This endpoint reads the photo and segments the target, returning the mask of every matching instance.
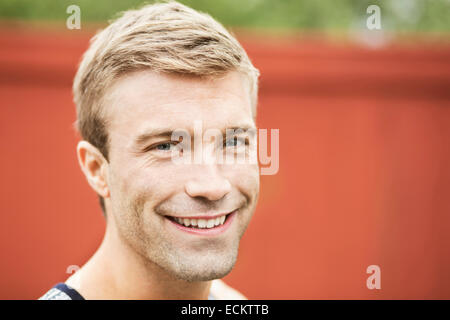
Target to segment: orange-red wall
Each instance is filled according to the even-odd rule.
[[[280,170],[276,176],[262,176],[260,200],[253,220],[242,242],[238,263],[226,280],[250,298],[266,299],[369,298],[450,298],[450,75],[450,45],[428,46],[418,43],[391,46],[375,50],[354,45],[307,39],[274,40],[246,37],[243,42],[251,58],[262,74],[258,120],[259,128],[280,128]],[[67,277],[66,268],[71,265],[82,265],[99,245],[104,231],[104,221],[95,196],[86,183],[76,161],[75,146],[78,138],[72,127],[75,116],[70,87],[77,63],[92,34],[67,31],[60,33],[0,28],[0,299],[37,298],[51,286]],[[381,290],[368,290],[366,268],[374,264],[381,267]]]

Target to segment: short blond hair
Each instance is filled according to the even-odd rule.
[[[247,76],[253,113],[256,114],[257,95],[259,71],[253,66],[245,51],[236,39],[219,23],[208,14],[202,13],[174,1],[147,5],[137,10],[127,11],[91,39],[90,46],[83,56],[73,83],[73,91],[77,112],[77,120],[76,125],[82,137],[100,150],[108,160],[108,140],[107,127],[102,99],[106,90],[114,81],[124,74],[143,69],[151,70],[156,72],[204,77],[217,77],[234,70],[240,71]]]

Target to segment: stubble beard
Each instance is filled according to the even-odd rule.
[[[165,233],[162,223],[155,223],[156,218],[166,219],[160,216],[150,219],[146,213],[145,202],[138,199],[123,212],[130,212],[132,215],[122,216],[117,225],[122,238],[132,249],[142,257],[143,262],[150,271],[157,269],[169,278],[189,282],[208,281],[223,278],[232,270],[237,260],[240,240],[246,229],[252,214],[251,208],[243,207],[242,216],[236,216],[233,222],[239,224],[234,238],[227,243],[216,239],[203,239],[196,241],[188,248],[179,247],[174,245],[174,241]]]

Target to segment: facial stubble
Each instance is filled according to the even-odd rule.
[[[119,215],[118,230],[123,240],[127,242],[128,246],[140,256],[143,262],[150,271],[156,268],[169,278],[190,282],[205,281],[222,278],[232,270],[237,260],[239,245],[241,239],[251,218],[254,208],[250,206],[248,201],[241,207],[233,222],[237,224],[234,236],[230,239],[218,238],[198,238],[180,246],[174,238],[165,230],[165,226],[170,222],[164,217],[154,212],[146,206],[145,197],[141,196],[128,202],[122,212],[130,212],[129,216]]]

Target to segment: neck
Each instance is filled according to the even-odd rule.
[[[101,244],[97,251],[86,264],[66,281],[68,285],[75,289],[86,299],[145,299],[149,300],[164,299],[207,299],[210,291],[211,281],[199,282],[189,282],[175,278],[164,270],[135,251],[119,236],[113,217],[108,217],[105,235]]]

